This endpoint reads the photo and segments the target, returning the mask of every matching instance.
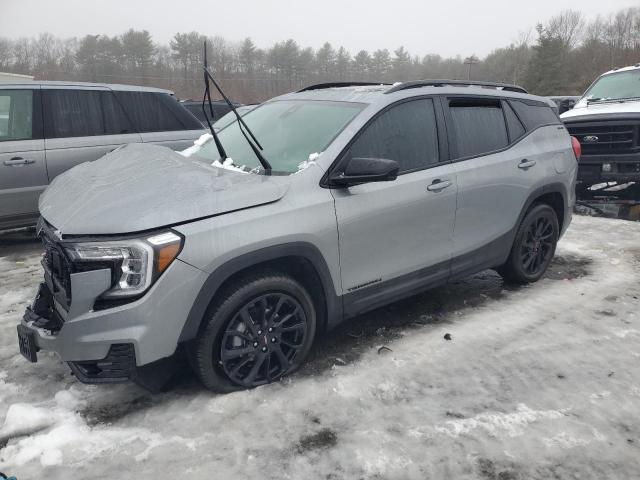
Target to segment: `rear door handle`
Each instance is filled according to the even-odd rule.
[[[25,165],[34,164],[36,160],[30,159],[25,159],[21,157],[12,157],[12,158],[3,162],[4,166],[14,166]]]
[[[430,191],[434,192],[438,192],[447,188],[452,185],[451,181],[447,180],[445,180],[435,179],[431,184],[427,186],[427,190]]]
[[[529,160],[525,159],[518,164],[518,168],[523,169],[527,169],[535,165],[537,161],[533,160]]]

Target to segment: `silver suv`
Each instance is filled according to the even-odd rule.
[[[203,133],[201,124],[172,97],[172,92],[153,88],[118,85],[42,81],[44,82],[0,83],[0,229],[29,225],[34,225],[38,217],[38,196],[57,175],[82,162],[94,160],[123,144],[144,142],[164,145],[174,149],[183,149]]]
[[[548,100],[526,94],[517,86],[425,81],[393,85],[317,86],[269,100],[244,116],[271,168],[265,170],[244,129],[233,123],[217,134],[228,156],[221,161],[217,142],[203,138],[183,155],[155,145],[129,145],[57,177],[41,197],[39,231],[45,246],[45,280],[18,328],[21,353],[34,362],[39,349],[57,352],[82,382],[136,381],[150,388],[171,372],[172,356],[183,350],[202,383],[212,390],[226,392],[273,382],[296,369],[305,359],[315,338],[341,321],[437,285],[492,267],[512,282],[534,282],[542,276],[554,255],[556,243],[571,221],[577,163],[571,139]]]

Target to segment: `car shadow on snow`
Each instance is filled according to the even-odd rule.
[[[395,339],[402,337],[407,329],[420,328],[430,325],[449,323],[453,313],[470,308],[478,307],[490,301],[498,300],[511,292],[527,287],[506,284],[500,276],[492,270],[487,270],[461,280],[425,292],[367,313],[345,322],[318,340],[307,362],[295,375],[310,375],[319,374],[336,365],[345,365],[355,361],[372,348],[377,346],[379,355],[390,350],[389,344]],[[569,254],[557,255],[543,278],[553,280],[571,280],[588,275],[591,261],[588,257]]]
[[[336,365],[346,365],[355,361],[372,348],[378,347],[378,353],[383,354],[391,349],[393,340],[402,337],[407,329],[420,328],[431,325],[449,323],[453,313],[480,306],[488,302],[498,300],[512,292],[526,287],[505,284],[502,278],[493,270],[486,270],[477,274],[375,310],[349,320],[317,339],[308,360],[291,378],[319,375]],[[558,281],[575,279],[589,275],[591,260],[583,256],[567,254],[556,256],[545,275],[547,279]],[[189,395],[202,391],[186,363],[169,386],[170,394]]]

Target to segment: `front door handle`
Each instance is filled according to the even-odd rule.
[[[12,157],[12,158],[3,162],[4,166],[16,166],[34,164],[36,160],[30,159],[25,159],[21,157]]]
[[[434,192],[438,192],[447,188],[452,185],[451,181],[447,180],[445,180],[435,179],[431,184],[427,186],[427,190],[430,191]]]
[[[525,159],[518,164],[518,168],[523,169],[527,169],[535,165],[537,161],[533,160],[529,160]]]

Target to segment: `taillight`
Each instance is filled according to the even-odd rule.
[[[573,136],[571,137],[573,150],[577,161],[579,161],[581,157],[581,146],[580,142]]]

